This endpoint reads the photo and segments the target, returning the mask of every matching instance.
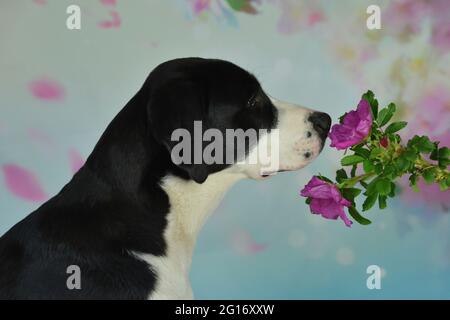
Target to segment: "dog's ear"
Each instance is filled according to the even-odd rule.
[[[191,179],[198,183],[203,183],[208,177],[208,167],[203,161],[203,157],[201,157],[201,163],[196,163],[194,157],[195,150],[194,145],[194,123],[200,120],[204,129],[206,124],[208,105],[206,89],[195,81],[183,79],[173,79],[153,89],[148,102],[147,109],[149,128],[155,140],[165,146],[171,156],[171,160],[177,166],[189,175]],[[184,132],[189,132],[190,142],[184,145],[190,147],[189,160],[181,163],[173,161],[172,152],[179,141],[171,138],[176,129],[187,130]],[[196,141],[202,145],[202,154],[203,152],[203,141]]]

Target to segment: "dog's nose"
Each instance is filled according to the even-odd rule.
[[[323,141],[324,140],[325,140],[328,134],[331,124],[331,118],[328,114],[321,112],[315,112],[310,115],[309,120],[313,125],[313,127],[317,132]]]

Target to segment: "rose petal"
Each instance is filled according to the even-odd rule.
[[[366,100],[362,99],[359,103],[356,111],[351,111],[346,114],[341,124],[336,124],[332,126],[329,136],[331,142],[330,146],[340,150],[350,147],[359,143],[367,137],[370,131],[372,124],[372,119],[370,105]]]
[[[69,157],[71,170],[73,174],[74,174],[79,171],[80,168],[84,165],[85,161],[78,151],[74,149],[71,149],[69,152]]]
[[[37,202],[41,202],[47,200],[47,196],[44,191],[34,174],[24,168],[13,164],[3,165],[2,168],[5,178],[5,183],[10,192],[19,197],[30,201]]]
[[[238,230],[233,234],[231,239],[233,247],[238,254],[247,255],[252,255],[263,251],[267,249],[268,245],[264,244],[260,244],[255,241],[252,235],[248,231],[244,230]]]
[[[44,100],[62,100],[64,96],[64,88],[57,81],[45,78],[35,80],[30,83],[29,88],[34,97]]]
[[[102,21],[99,23],[99,27],[105,29],[113,28],[117,28],[121,26],[121,20],[120,16],[118,12],[113,10],[114,11],[110,11],[110,16],[113,18],[110,20],[106,20]]]
[[[103,5],[108,6],[115,6],[117,4],[117,0],[100,0]]]

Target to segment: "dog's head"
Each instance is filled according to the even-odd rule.
[[[298,170],[314,160],[321,151],[330,127],[331,119],[327,114],[273,99],[264,92],[256,78],[252,74],[229,62],[219,60],[195,58],[187,58],[169,61],[158,66],[150,75],[147,83],[150,94],[147,110],[150,131],[156,141],[162,145],[170,153],[172,161],[184,176],[200,183],[204,182],[210,174],[229,168],[233,171],[255,179],[263,178],[282,171]]]

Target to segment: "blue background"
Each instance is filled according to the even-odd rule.
[[[448,27],[435,12],[418,14],[432,9],[402,0],[404,8],[387,1],[249,1],[258,13],[233,9],[227,1],[143,1],[51,1],[1,0],[0,5],[0,202],[0,235],[58,191],[70,178],[79,162],[87,157],[106,126],[139,88],[150,71],[161,62],[177,57],[194,56],[221,58],[232,61],[254,73],[271,96],[328,112],[334,119],[357,105],[362,92],[370,88],[376,92],[382,105],[394,100],[400,105],[402,117],[410,121],[411,130],[448,141],[450,104],[450,56],[445,37],[436,39],[437,28]],[[316,172],[333,176],[342,153],[328,147],[313,164],[298,172],[280,174],[265,182],[243,181],[234,186],[200,233],[193,261],[191,279],[196,298],[306,299],[450,298],[450,244],[449,193],[432,190],[427,194],[409,195],[407,190],[384,211],[372,210],[366,216],[374,222],[368,226],[353,225],[349,230],[341,221],[330,221],[311,214],[298,192]],[[367,5],[378,3],[382,10],[382,30],[368,31],[365,23]],[[383,269],[382,290],[368,290],[366,268],[374,263]],[[82,30],[68,30],[65,25],[69,4],[78,4],[82,11]],[[51,80],[59,94],[44,97],[31,88],[44,79]],[[23,176],[11,171],[10,164],[22,168]],[[24,188],[36,196],[19,192]],[[419,121],[422,116],[435,118]]]

